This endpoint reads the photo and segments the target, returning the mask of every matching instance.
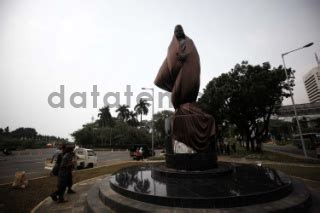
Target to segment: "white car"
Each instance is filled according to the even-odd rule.
[[[88,168],[92,168],[97,165],[97,156],[95,152],[91,149],[80,148],[76,147],[74,150],[75,158],[74,157],[75,163],[74,161],[75,166],[77,169]],[[45,169],[51,171],[53,168],[55,164],[55,160],[54,162],[51,162],[51,159],[47,159],[45,163]]]
[[[78,169],[83,168],[92,168],[97,165],[97,156],[95,152],[91,149],[81,148],[76,148],[74,151],[76,159],[76,166]]]

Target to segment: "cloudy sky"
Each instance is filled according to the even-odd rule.
[[[153,81],[165,57],[168,45],[172,38],[174,26],[179,23],[184,27],[185,33],[194,40],[200,55],[202,71],[201,76],[201,89],[213,78],[229,70],[237,63],[247,59],[252,64],[259,64],[268,61],[274,66],[281,64],[281,53],[300,47],[310,42],[315,42],[313,46],[286,56],[286,64],[296,70],[296,86],[294,90],[294,97],[297,103],[306,103],[308,100],[302,80],[302,76],[316,65],[314,53],[320,54],[320,0],[235,0],[231,1],[193,0],[126,0],[62,0],[58,1],[36,0],[0,0],[0,129],[9,126],[11,130],[20,127],[34,127],[42,134],[47,134],[70,138],[69,134],[91,120],[92,116],[97,117],[98,108],[104,105],[103,96],[112,92],[119,92],[120,104],[127,104],[127,99],[124,95],[128,84],[133,94],[131,98],[131,106],[134,106],[137,95],[142,92],[141,87],[153,87]],[[64,85],[64,108],[54,108],[49,105],[48,98],[51,93],[60,91],[60,85]],[[84,92],[86,96],[86,108],[75,108],[70,102],[70,97],[76,92]],[[97,108],[93,107],[94,102],[92,97],[93,85],[97,85],[98,94],[97,101]],[[155,112],[159,110],[158,106],[157,95],[161,90],[155,88],[156,98]],[[110,97],[107,102],[114,103],[117,99]],[[168,109],[168,101],[164,101],[163,109]],[[54,97],[53,102],[58,103],[60,98]],[[80,103],[82,98],[76,97],[75,102]],[[283,104],[291,104],[288,99]]]

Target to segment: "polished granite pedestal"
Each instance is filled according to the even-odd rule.
[[[88,205],[87,212],[104,212],[107,210],[117,212],[218,212],[222,210],[226,212],[307,212],[311,202],[310,194],[304,185],[299,182],[291,180],[290,178],[281,172],[268,168],[251,165],[233,164],[223,163],[215,168],[201,171],[191,171],[167,168],[166,164],[161,164],[129,167],[116,172],[94,187],[89,192],[87,200]]]

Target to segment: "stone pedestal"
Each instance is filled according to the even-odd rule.
[[[202,171],[217,168],[217,157],[215,153],[198,153],[190,154],[186,153],[180,154],[166,154],[166,164],[167,168],[175,169],[179,170],[196,171]]]
[[[307,212],[311,204],[311,200],[310,193],[302,183],[291,179],[283,173],[271,169],[249,165],[223,165],[216,169],[203,171],[188,171],[168,169],[164,165],[136,166],[123,169],[115,173],[91,189],[88,194],[87,201],[87,212],[184,212],[224,212],[228,213],[245,212]]]

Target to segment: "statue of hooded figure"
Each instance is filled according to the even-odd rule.
[[[203,112],[196,103],[200,85],[200,59],[196,48],[192,40],[186,36],[181,25],[177,25],[175,28],[173,37],[168,49],[167,56],[161,66],[154,83],[160,88],[172,93],[170,98],[175,109],[175,113],[173,117],[172,126],[172,140],[180,142],[189,147],[196,152],[199,152],[207,150],[215,133],[215,122],[213,117]]]

